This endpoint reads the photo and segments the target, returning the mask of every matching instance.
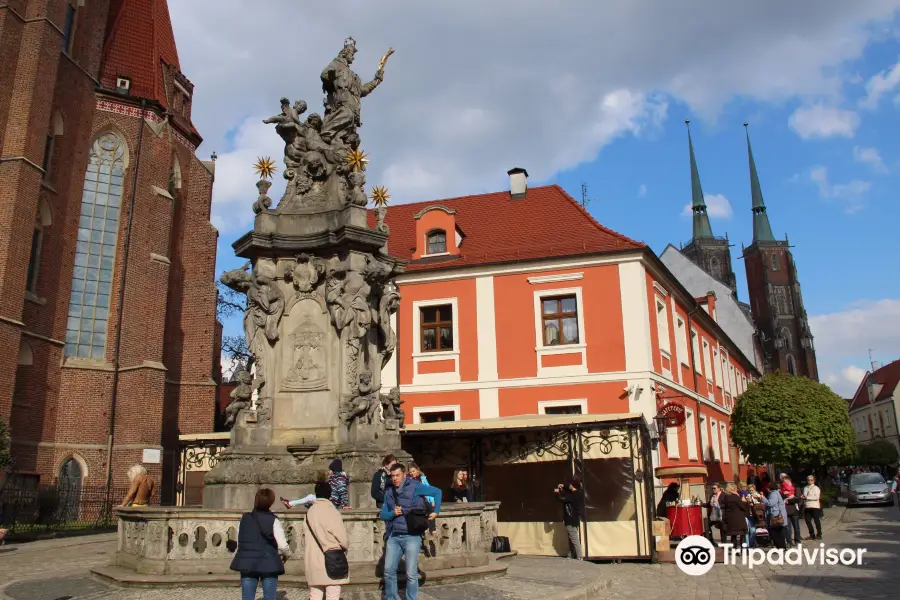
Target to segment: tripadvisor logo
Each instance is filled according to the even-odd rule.
[[[815,547],[803,547],[802,545],[788,549],[773,548],[769,549],[737,547],[730,543],[717,545],[723,550],[723,565],[742,565],[751,569],[763,565],[792,566],[811,565],[834,566],[839,565],[863,565],[862,557],[867,549],[835,548],[826,548],[824,542]],[[716,548],[707,538],[700,536],[688,536],[679,543],[675,552],[676,564],[684,573],[694,576],[704,575],[710,571],[715,563]]]

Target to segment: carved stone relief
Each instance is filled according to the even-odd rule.
[[[309,314],[304,314],[302,323],[289,335],[286,344],[286,350],[287,360],[285,364],[286,373],[281,386],[283,390],[300,391],[309,391],[327,389],[328,381],[328,360],[327,333],[313,321],[313,317]]]

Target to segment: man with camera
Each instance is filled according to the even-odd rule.
[[[569,542],[569,549],[568,558],[582,560],[582,552],[580,538],[580,528],[584,495],[580,479],[577,475],[572,477],[567,485],[559,484],[554,491],[559,502],[563,503],[563,520],[567,531]]]

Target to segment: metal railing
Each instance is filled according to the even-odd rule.
[[[127,487],[114,487],[109,490],[104,486],[55,485],[22,485],[9,482],[0,492],[0,528],[8,530],[7,540],[35,538],[47,534],[108,531],[116,529],[117,521],[112,512],[112,508],[118,505],[128,491]]]

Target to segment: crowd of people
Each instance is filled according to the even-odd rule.
[[[777,549],[799,544],[803,541],[822,540],[822,504],[821,491],[813,475],[808,476],[802,489],[797,490],[788,474],[782,473],[777,484],[773,484],[768,476],[754,477],[750,483],[728,483],[724,488],[716,483],[712,487],[708,502],[704,506],[708,509],[709,537],[715,541],[715,530],[719,530],[719,538],[722,543],[730,542],[738,547],[745,543],[749,547],[757,547],[759,538],[765,535]],[[801,515],[805,521],[808,537],[801,538]]]
[[[402,558],[405,564],[406,600],[417,600],[419,582],[418,559],[424,538],[436,535],[435,521],[444,497],[450,502],[458,503],[475,501],[475,487],[466,469],[458,469],[454,473],[446,494],[439,488],[431,485],[421,467],[413,462],[403,465],[391,453],[382,460],[382,467],[372,475],[370,494],[379,510],[379,518],[385,522],[384,569],[385,600],[398,600],[398,568]],[[350,582],[346,554],[349,542],[341,511],[351,509],[349,488],[350,480],[340,460],[334,460],[329,465],[326,477],[316,483],[314,493],[298,499],[279,498],[284,508],[306,507],[304,564],[311,600],[338,600],[342,586]],[[271,511],[276,496],[271,489],[263,488],[257,492],[253,510],[242,515],[232,569],[241,573],[242,600],[253,600],[258,586],[262,586],[263,600],[275,600],[278,576],[284,574],[284,564],[292,554],[281,523]]]

